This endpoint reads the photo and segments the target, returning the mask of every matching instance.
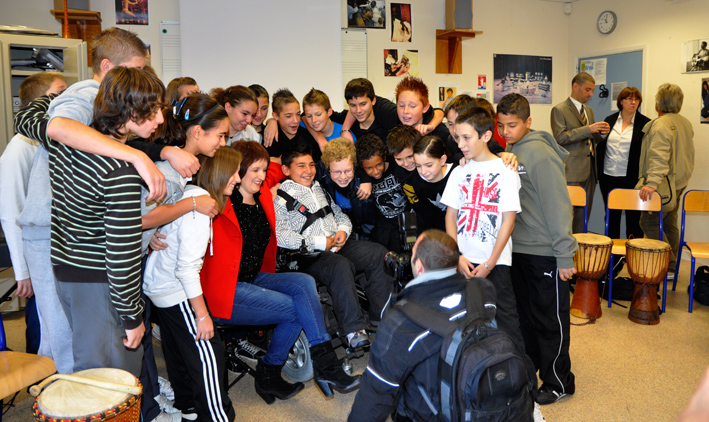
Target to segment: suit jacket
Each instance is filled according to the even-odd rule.
[[[602,140],[601,134],[592,134],[589,125],[595,123],[593,110],[589,107],[584,106],[588,120],[588,125],[583,126],[580,113],[569,97],[567,100],[553,107],[551,114],[551,126],[554,137],[558,144],[562,146],[569,152],[569,156],[565,163],[567,182],[583,182],[592,176],[591,152],[588,140],[592,139],[596,144]]]
[[[626,177],[638,178],[640,156],[643,139],[643,128],[651,120],[636,110],[634,121],[633,134],[631,140]],[[604,172],[604,161],[607,145],[607,137],[598,144],[596,149],[597,171],[598,176]],[[617,121],[620,113],[619,111],[608,116],[604,121],[610,125],[611,131]]]

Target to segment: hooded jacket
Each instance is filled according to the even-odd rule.
[[[522,187],[519,193],[522,212],[517,215],[514,230],[512,234],[513,252],[535,255],[556,257],[558,268],[574,268],[573,258],[577,249],[577,242],[572,233],[572,207],[567,188],[564,163],[569,153],[557,143],[550,133],[542,131],[531,131],[515,144],[508,144],[507,151],[516,155],[519,163],[518,173],[521,181]]]

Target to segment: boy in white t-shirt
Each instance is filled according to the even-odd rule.
[[[513,230],[516,214],[521,211],[518,191],[522,187],[517,173],[506,166],[500,158],[489,151],[487,143],[491,138],[495,120],[484,108],[475,107],[462,113],[455,119],[455,138],[468,163],[452,170],[441,200],[447,207],[446,217],[446,232],[457,241],[461,253],[458,270],[468,278],[481,277],[489,279],[497,290],[497,313],[496,318],[499,328],[508,333],[520,350],[524,352],[524,343],[520,329],[515,297],[510,276],[512,253],[511,235]]]

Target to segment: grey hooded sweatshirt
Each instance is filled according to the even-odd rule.
[[[507,151],[516,155],[519,165],[519,174],[522,186],[519,194],[522,211],[517,217],[512,235],[513,253],[518,253],[556,257],[558,268],[574,268],[573,258],[578,246],[575,238],[572,234],[572,208],[566,181],[564,163],[569,153],[556,142],[552,135],[546,132],[532,130],[515,144],[508,144]]]

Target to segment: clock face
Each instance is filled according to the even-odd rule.
[[[617,23],[617,17],[615,13],[611,11],[604,11],[599,15],[597,23],[597,27],[599,31],[603,34],[609,34],[615,30]]]

